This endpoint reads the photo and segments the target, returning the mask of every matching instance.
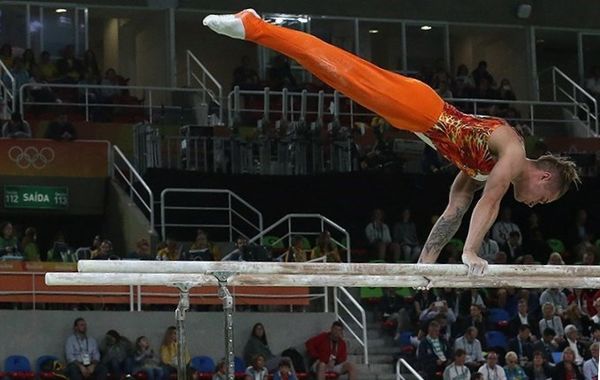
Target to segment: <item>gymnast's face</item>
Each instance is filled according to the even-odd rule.
[[[552,202],[558,199],[560,196],[559,192],[550,177],[546,178],[537,178],[532,180],[524,181],[513,184],[514,192],[514,196],[516,200],[529,206],[532,207],[538,204],[544,204]]]

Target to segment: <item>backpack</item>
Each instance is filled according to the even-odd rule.
[[[41,372],[44,372],[48,374],[52,374],[52,376],[48,376],[44,377],[45,379],[60,380],[68,380],[64,373],[65,373],[65,368],[63,364],[57,360],[49,359],[41,364],[40,368]]]
[[[303,373],[306,372],[306,368],[303,356],[295,349],[293,348],[289,348],[285,350],[281,353],[282,358],[283,357],[289,357],[292,362],[294,367],[294,371]]]

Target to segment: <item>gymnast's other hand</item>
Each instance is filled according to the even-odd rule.
[[[473,276],[480,276],[484,275],[487,271],[488,263],[487,261],[481,258],[474,252],[464,251],[462,255],[462,262],[468,266],[468,275]]]

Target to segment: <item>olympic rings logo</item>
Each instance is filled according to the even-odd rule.
[[[32,168],[37,169],[43,169],[48,164],[53,161],[55,157],[55,153],[53,149],[49,147],[46,147],[39,149],[33,146],[29,146],[24,148],[17,146],[13,146],[8,151],[8,156],[10,160],[16,164],[19,168],[24,169]]]

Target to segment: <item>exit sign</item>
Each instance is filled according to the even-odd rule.
[[[67,209],[69,204],[68,187],[29,186],[4,186],[4,208],[34,209]]]

